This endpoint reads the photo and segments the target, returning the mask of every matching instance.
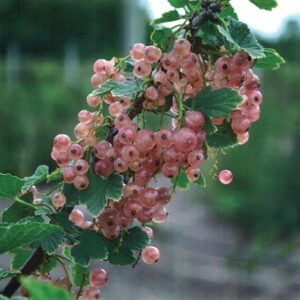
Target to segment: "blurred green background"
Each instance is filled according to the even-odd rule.
[[[77,121],[76,116],[80,109],[87,108],[85,97],[91,90],[89,80],[92,73],[92,62],[98,58],[125,55],[131,41],[135,39],[141,40],[146,37],[148,15],[144,8],[135,5],[135,15],[140,17],[132,24],[128,7],[123,0],[12,0],[0,2],[0,122],[1,126],[0,151],[0,170],[4,173],[9,172],[21,176],[29,175],[38,164],[48,164],[55,167],[49,156],[52,138],[59,132],[71,134]],[[300,30],[298,21],[288,20],[280,37],[270,40],[259,38],[265,46],[277,49],[287,62],[279,71],[260,71],[264,98],[261,120],[252,127],[250,140],[246,145],[227,151],[225,156],[219,159],[219,167],[233,170],[234,182],[229,186],[223,186],[215,181],[209,181],[203,200],[212,212],[236,227],[241,245],[249,244],[252,251],[245,256],[242,250],[236,254],[246,261],[259,261],[261,254],[270,251],[276,258],[289,253],[300,245],[300,189],[299,178],[300,157],[298,153],[300,148],[300,88]],[[129,33],[139,28],[139,33]]]

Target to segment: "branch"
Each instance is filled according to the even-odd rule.
[[[34,253],[21,270],[21,275],[16,276],[12,278],[2,292],[3,295],[7,297],[11,297],[17,291],[20,286],[19,277],[23,275],[29,275],[39,267],[44,261],[45,255],[46,255],[44,251],[39,247]]]

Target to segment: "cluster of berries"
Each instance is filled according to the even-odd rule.
[[[89,180],[86,174],[90,167],[88,162],[83,158],[84,154],[84,148],[80,144],[76,143],[72,143],[70,137],[64,134],[60,134],[55,137],[51,154],[51,156],[62,169],[63,176],[64,182],[73,184],[75,188],[79,190],[83,190],[87,188],[89,184]]]
[[[259,90],[260,86],[259,77],[253,73],[251,68],[253,64],[253,59],[246,52],[237,52],[232,58],[227,56],[220,57],[215,64],[215,68],[209,72],[207,76],[211,86],[216,89],[226,87],[237,90],[243,97],[243,102],[231,114],[231,126],[233,131],[237,136],[239,144],[243,144],[247,142],[249,138],[249,129],[252,123],[256,122],[260,116],[260,106],[264,100]],[[215,124],[218,125],[222,124],[225,117],[218,119],[214,119]]]
[[[195,97],[207,84],[215,90],[226,87],[238,91],[244,99],[230,115],[211,119],[217,125],[221,125],[225,120],[229,122],[240,144],[246,143],[249,137],[248,130],[251,124],[259,119],[262,96],[259,90],[259,79],[251,69],[253,62],[252,58],[244,52],[238,52],[233,57],[223,56],[217,59],[213,67],[199,55],[193,52],[190,42],[184,38],[179,38],[169,53],[163,53],[159,48],[138,43],[134,44],[130,52],[130,57],[133,64],[132,74],[125,73],[117,60],[98,59],[94,64],[94,74],[91,79],[93,89],[98,88],[109,80],[124,82],[137,78],[144,79],[145,89],[133,98],[126,96],[118,97],[108,93],[101,97],[94,93],[87,95],[87,102],[90,107],[98,108],[94,113],[83,109],[78,115],[79,122],[75,128],[76,143],[63,133],[55,137],[51,156],[62,170],[64,182],[73,184],[76,189],[83,190],[88,188],[89,180],[86,174],[89,170],[96,175],[107,178],[114,172],[123,174],[126,179],[121,200],[117,202],[110,200],[104,210],[92,221],[88,221],[80,208],[74,208],[68,217],[76,226],[101,233],[108,239],[115,239],[125,230],[131,227],[134,222],[140,222],[144,231],[152,240],[154,231],[147,226],[147,222],[163,223],[167,217],[166,205],[171,199],[171,188],[163,187],[154,188],[150,186],[151,180],[159,173],[168,178],[175,178],[182,170],[190,182],[197,181],[201,175],[200,168],[206,157],[206,136],[205,127],[208,117],[198,111],[194,111],[184,106],[184,102]],[[165,105],[167,100],[171,102],[172,128],[162,128],[156,132],[138,125],[138,120],[132,120],[131,110],[138,99],[142,101],[142,108],[137,114],[145,110],[154,110]],[[99,295],[106,273],[98,269],[91,273],[90,284],[83,292],[82,299],[96,299]],[[159,250],[153,246],[149,246],[141,251],[141,259],[148,264],[152,264],[160,258]],[[114,133],[107,139],[98,139],[96,132],[108,122]],[[52,204],[58,210],[67,201],[61,192],[52,196]],[[230,184],[233,178],[231,171],[223,170],[219,175],[219,181],[224,184]],[[103,117],[103,104],[108,104],[108,112],[110,116]]]

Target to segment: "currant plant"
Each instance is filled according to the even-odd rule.
[[[75,138],[60,133],[54,138],[51,156],[59,167],[50,173],[48,166],[39,166],[32,176],[21,179],[9,174],[0,174],[0,197],[14,201],[12,205],[3,211],[0,227],[0,253],[12,254],[11,270],[0,269],[1,279],[12,277],[3,291],[0,299],[11,297],[22,283],[22,295],[34,299],[100,299],[100,291],[109,280],[105,269],[98,268],[90,270],[89,266],[92,260],[107,261],[112,264],[135,266],[140,259],[147,264],[154,264],[160,257],[160,252],[153,242],[152,223],[164,223],[168,215],[166,207],[177,187],[185,190],[192,183],[205,187],[205,179],[200,169],[205,161],[227,148],[245,144],[249,138],[249,128],[260,118],[260,109],[263,99],[260,89],[259,77],[255,74],[252,67],[277,69],[284,60],[275,50],[262,47],[246,24],[240,22],[229,0],[168,0],[174,9],[152,22],[154,29],[151,35],[152,45],[134,44],[125,58],[99,59],[94,62],[91,80],[92,90],[86,100],[91,110],[80,110],[74,132]],[[276,6],[276,0],[251,0],[258,8],[270,10]],[[228,170],[223,170],[216,176],[222,184],[230,184],[234,175]],[[155,114],[161,121],[161,128],[154,132],[148,125],[147,118]],[[61,265],[66,275],[62,278],[53,278],[51,271]],[[170,179],[167,186],[157,186],[156,177],[160,175]],[[41,183],[49,183],[51,190],[45,193],[36,187]],[[176,25],[170,28],[161,24],[176,21]]]

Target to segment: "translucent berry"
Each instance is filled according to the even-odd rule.
[[[174,54],[181,57],[184,56],[188,55],[191,49],[191,45],[190,43],[187,39],[183,38],[179,38],[174,44],[173,49]]]
[[[58,134],[54,139],[53,145],[56,150],[61,151],[66,151],[67,149],[71,144],[71,140],[68,135],[62,134]]]
[[[99,96],[95,96],[91,94],[89,94],[86,99],[88,105],[92,107],[96,107],[100,104],[101,100]]]
[[[78,160],[82,158],[84,153],[84,150],[82,146],[78,144],[72,144],[67,150],[67,152],[69,160]]]
[[[147,234],[150,239],[151,239],[155,236],[154,235],[152,228],[148,227],[142,227],[142,231],[143,231]]]
[[[143,77],[149,76],[151,74],[152,68],[151,64],[148,63],[144,61],[139,61],[141,62],[137,62],[134,66],[133,72],[134,76],[142,78]]]
[[[144,59],[147,63],[152,64],[157,63],[160,59],[162,55],[162,53],[160,49],[156,47],[151,45],[146,47],[144,53]]]
[[[74,208],[71,212],[69,216],[69,220],[75,224],[76,225],[80,227],[84,223],[85,219],[84,215],[82,211],[76,208]]]
[[[83,159],[80,159],[76,161],[73,167],[74,169],[74,173],[75,171],[76,175],[83,175],[87,173],[89,169],[89,165],[87,161]]]
[[[137,61],[135,62],[142,61],[144,59],[145,51],[145,45],[141,43],[137,43],[133,45],[131,50],[130,53],[130,57],[133,59],[131,60]]]
[[[88,187],[89,183],[89,181],[86,175],[78,175],[74,178],[73,182],[74,186],[77,190],[84,190]]]
[[[158,261],[160,257],[160,253],[158,249],[159,248],[157,248],[153,246],[146,246],[148,247],[144,248],[141,255],[142,255],[142,260],[147,264],[153,264]]]
[[[66,198],[63,193],[59,192],[53,195],[51,199],[52,201],[53,206],[57,209],[62,207],[64,206],[66,202]]]
[[[231,183],[233,179],[233,175],[232,175],[231,171],[227,170],[222,170],[219,174],[218,179],[219,177],[219,180],[222,184],[227,185]]]

